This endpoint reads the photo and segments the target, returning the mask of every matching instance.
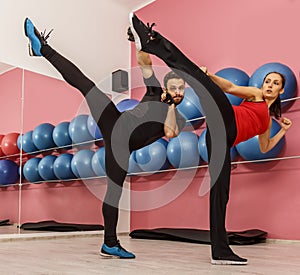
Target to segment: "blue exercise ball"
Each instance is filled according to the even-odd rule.
[[[43,123],[39,125],[33,130],[32,137],[32,139],[34,144],[39,150],[43,150],[52,148],[56,147],[56,145],[53,140],[53,136],[52,136],[54,128],[55,128],[54,125],[53,125],[49,123]]]
[[[17,146],[19,149],[20,151],[21,149],[21,145],[22,145],[23,148],[23,144],[21,144],[21,139],[23,138],[23,136],[21,133],[18,137],[17,142]]]
[[[43,179],[40,175],[38,169],[38,165],[41,159],[42,158],[36,157],[38,158],[32,158],[28,160],[27,161],[24,165],[23,170],[23,174],[26,180],[33,183],[38,182],[43,180]]]
[[[120,112],[124,112],[124,111],[133,109],[139,102],[138,100],[132,99],[127,99],[120,101],[116,106],[116,107]]]
[[[153,171],[157,171],[163,169],[167,169],[168,165],[167,150],[168,142],[164,139],[162,138],[154,142],[149,145],[137,150],[136,151],[135,156],[137,163],[142,170],[146,172]]]
[[[19,136],[17,140],[17,145],[20,150],[21,150],[21,141],[22,143],[22,150],[27,153],[30,154],[39,150],[35,145],[32,138],[33,131],[29,131],[24,134]]]
[[[181,132],[177,137],[170,139],[167,149],[167,156],[169,161],[173,167],[177,168],[181,168],[198,166],[200,162],[200,156],[198,152],[198,137],[195,133],[191,132]]]
[[[72,144],[72,141],[69,134],[69,126],[70,122],[64,121],[66,122],[62,122],[55,126],[52,136],[53,136],[54,143],[59,147],[63,147],[66,149],[70,149],[70,145]]]
[[[53,155],[47,155],[41,159],[38,165],[38,171],[40,176],[45,180],[56,180],[57,178],[54,172],[54,161],[55,161],[57,157]]]
[[[100,147],[94,154],[94,155],[92,158],[92,168],[94,172],[97,176],[105,176],[106,174],[105,155],[105,149],[104,147]],[[142,171],[138,164],[137,163],[135,156],[135,152],[137,151],[133,151],[130,156],[129,161],[128,173],[138,173]]]
[[[63,153],[56,158],[53,165],[53,170],[56,177],[63,180],[72,179],[76,178],[76,177],[72,171],[71,164],[71,160],[72,162],[73,155],[69,153]]]
[[[102,138],[102,134],[99,127],[98,126],[94,119],[91,115],[89,115],[87,120],[87,124],[89,133],[93,136],[94,139],[100,139]]]
[[[245,160],[257,160],[270,158],[274,158],[278,156],[282,150],[284,146],[285,142],[285,136],[279,141],[273,149],[266,153],[262,153],[260,150],[259,145],[258,136],[256,136],[252,138],[240,143],[236,145],[236,148],[241,157]],[[280,124],[274,119],[272,119],[272,126],[270,130],[270,137],[272,138],[281,128]]]
[[[198,144],[198,149],[201,159],[208,163],[208,156],[206,140],[206,135],[207,129],[204,129],[200,135],[199,137]],[[238,156],[238,153],[235,146],[230,149],[231,162],[237,160]]]
[[[16,183],[19,177],[19,167],[14,161],[3,159],[5,160],[0,160],[0,185],[7,185]]]
[[[100,147],[94,154],[92,158],[92,168],[94,172],[97,176],[104,176],[106,175],[105,164],[105,147]]]
[[[87,149],[83,149],[75,153],[72,159],[71,163],[71,167],[72,171],[77,178],[86,178],[93,177],[96,175],[95,174],[92,168],[92,158],[94,154],[95,153],[91,150]]]
[[[247,73],[246,73],[242,70],[237,68],[233,68],[229,67],[230,68],[225,68],[215,73],[215,75],[219,76],[230,81],[236,85],[241,86],[248,86],[249,78],[250,78]],[[243,99],[239,97],[226,93],[226,95],[232,105],[233,105],[239,106]]]
[[[297,92],[297,81],[295,75],[291,69],[286,65],[281,63],[275,62],[270,62],[272,63],[267,63],[261,66],[257,69],[255,71],[250,78],[249,82],[249,86],[254,86],[260,88],[261,88],[264,79],[267,74],[273,72],[278,72],[285,76],[286,83],[285,81],[284,93],[280,95],[280,99],[282,100],[292,98],[296,96]],[[288,108],[293,102],[294,101],[287,101],[289,102],[282,103],[282,107]]]
[[[177,107],[177,109],[182,116],[187,120],[193,120],[191,121],[186,121],[186,125],[200,126],[204,121],[204,119],[196,120],[197,119],[203,117],[203,110],[200,104],[199,98],[192,88],[190,87],[186,87],[185,90],[184,97],[182,101]]]
[[[130,156],[129,161],[128,173],[130,174],[134,174],[137,173],[142,172],[142,170],[137,162],[136,157],[136,151],[133,151]]]
[[[72,119],[69,125],[69,134],[72,141],[76,144],[94,140],[93,136],[90,133],[88,129],[87,120],[89,116],[82,114],[84,115],[79,115]]]

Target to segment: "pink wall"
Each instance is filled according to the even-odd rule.
[[[219,0],[205,1],[191,0],[175,3],[171,0],[158,0],[137,13],[146,22],[155,22],[158,30],[172,41],[197,64],[207,66],[213,72],[228,67],[234,67],[242,69],[250,75],[260,66],[269,62],[280,62],[286,64],[294,71],[299,85],[299,40],[297,28],[300,24],[299,14],[300,6],[299,1],[276,0],[259,0],[247,1],[231,0],[225,1]],[[300,159],[284,160],[261,164],[239,164],[232,174],[232,182],[228,207],[227,224],[227,230],[242,230],[252,228],[258,228],[269,232],[269,238],[288,239],[295,239],[300,240],[300,222],[299,215],[300,207],[299,176]],[[138,191],[133,197],[132,206],[136,207],[131,216],[131,230],[141,228],[174,227],[208,228],[208,195],[198,196],[205,168],[198,170],[192,181],[184,192],[167,205],[151,210],[144,210],[142,205],[153,206],[154,197],[149,190],[161,188],[173,181],[175,191],[187,182],[187,178],[184,174],[180,179],[172,179],[172,172],[163,177],[159,174],[144,178],[132,178],[132,189]],[[283,115],[293,120],[293,126],[286,135],[286,146],[281,156],[300,156],[300,150],[298,145],[300,131],[298,126],[300,114],[300,102],[296,101],[294,105]],[[140,98],[143,89],[139,88],[132,91],[133,98]],[[132,46],[132,67],[136,67],[135,50]],[[161,61],[153,56],[153,65],[164,65]],[[139,81],[133,80],[135,87],[141,87]],[[154,193],[163,198],[167,193]],[[141,200],[138,194],[149,193],[148,197],[143,195]],[[135,74],[134,78],[142,75]],[[173,192],[171,187],[169,191]]]
[[[0,96],[1,102],[0,115],[1,123],[0,134],[4,134],[12,132],[21,132],[21,112],[22,80],[22,69],[14,69],[0,75]]]
[[[28,71],[24,71],[24,111],[23,115],[24,121],[23,126],[21,126],[21,105],[22,83],[22,69],[15,69],[0,76],[0,83],[2,107],[0,109],[0,133],[4,134],[15,131],[24,133],[33,129],[40,124],[47,122],[56,125],[63,121],[69,121],[77,115],[82,106],[83,98],[79,92],[71,87],[63,81],[38,74]],[[20,220],[21,224],[25,222],[35,222],[45,220],[55,220],[59,222],[63,222],[89,224],[102,224],[101,205],[102,203],[95,194],[95,192],[90,192],[84,183],[79,181],[74,182],[31,184],[26,184],[22,186],[21,193],[21,207]],[[0,212],[0,219],[9,219],[14,223],[18,222],[19,213],[18,210],[20,193],[18,186],[0,187],[0,199],[1,203]],[[104,194],[105,183],[100,179],[96,192]],[[83,113],[87,113],[86,108],[83,108]],[[86,184],[91,184],[94,182],[90,181]]]
[[[66,82],[53,78],[31,72],[26,70],[24,76],[24,133],[33,129],[39,124],[47,122],[56,125],[63,121],[69,121],[77,115],[77,112],[80,105],[84,100],[80,93],[75,89],[69,86]]]

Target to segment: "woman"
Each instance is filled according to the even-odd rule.
[[[226,208],[229,197],[230,175],[231,167],[230,148],[239,142],[244,141],[258,134],[261,151],[266,152],[272,149],[285,134],[292,124],[288,118],[281,118],[281,130],[271,139],[270,132],[272,122],[270,114],[280,117],[281,113],[279,96],[284,90],[285,79],[280,73],[274,72],[267,75],[261,88],[251,87],[243,87],[235,85],[229,81],[208,72],[206,67],[199,67],[191,61],[172,43],[160,34],[152,29],[154,24],[146,26],[133,12],[130,16],[130,26],[136,45],[137,49],[155,55],[161,59],[193,88],[199,97],[206,116],[207,130],[207,144],[209,159],[209,170],[211,179],[210,202],[210,225],[212,264],[236,264],[243,265],[247,264],[247,260],[236,255],[229,246],[225,225]],[[237,107],[231,105],[224,92],[227,92],[245,99],[243,103]]]

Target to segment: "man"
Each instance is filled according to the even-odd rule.
[[[105,145],[105,163],[107,178],[107,189],[102,208],[104,220],[104,243],[102,246],[100,254],[104,257],[111,258],[135,258],[134,254],[125,250],[120,244],[117,238],[116,227],[117,227],[119,208],[119,202],[122,192],[123,183],[126,176],[129,162],[130,153],[147,145],[164,136],[171,137],[175,137],[184,126],[185,120],[176,109],[176,105],[182,101],[184,94],[184,81],[171,71],[165,78],[166,89],[162,89],[154,74],[152,69],[150,56],[146,53],[139,51],[137,53],[138,62],[142,72],[147,89],[146,93],[139,104],[134,109],[126,111],[122,113],[118,111],[116,107],[109,97],[105,94],[70,61],[61,55],[50,46],[46,41],[50,34],[39,33],[33,24],[27,17],[24,24],[25,34],[29,40],[30,55],[37,56],[42,56],[48,60],[61,74],[66,81],[81,92],[87,102],[93,117],[101,131]]]

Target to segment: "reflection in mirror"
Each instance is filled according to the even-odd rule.
[[[95,121],[91,120],[90,113],[83,96],[75,89],[62,80],[7,65],[0,63],[1,70],[0,77],[1,101],[0,115],[1,123],[1,155],[0,159],[3,165],[0,169],[0,198],[1,202],[0,215],[0,233],[5,234],[24,234],[33,233],[65,231],[103,230],[103,221],[101,207],[106,188],[105,172],[99,174],[101,162],[98,152],[102,151],[104,145],[95,125]],[[101,89],[109,92],[115,103],[128,97],[125,93],[114,95],[109,89],[110,77],[98,84]],[[126,213],[126,218],[120,220],[118,232],[128,232],[128,218]],[[87,175],[80,174],[78,170],[88,172]],[[3,168],[9,169],[9,173],[4,172]]]
[[[62,80],[25,70],[24,72],[23,134],[21,142],[24,162],[23,169],[21,211],[20,219],[21,233],[50,232],[79,230],[98,230],[103,228],[101,208],[102,198],[106,188],[106,182],[105,177],[93,179],[81,180],[85,175],[78,174],[79,165],[87,165],[84,171],[90,171],[94,177],[91,161],[95,151],[102,145],[101,139],[95,143],[93,124],[90,120],[89,110],[81,93]],[[97,194],[91,191],[91,186],[96,186]]]
[[[23,70],[10,65],[0,62],[0,100],[1,104],[0,113],[0,200],[1,204],[0,211],[0,234],[14,234],[19,233],[20,213],[20,185],[19,168],[22,163],[22,158],[17,143],[18,138],[22,130],[22,94]]]

